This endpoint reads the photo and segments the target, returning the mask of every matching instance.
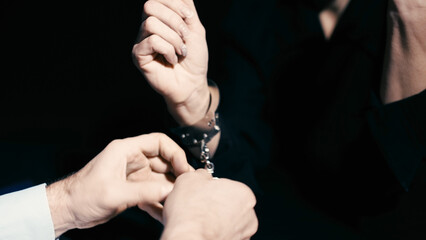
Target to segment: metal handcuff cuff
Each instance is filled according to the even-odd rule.
[[[209,80],[208,82],[210,94],[209,99],[209,104],[208,109],[205,116],[199,121],[193,125],[189,126],[172,128],[171,131],[179,137],[183,144],[189,148],[195,148],[199,149],[199,159],[204,165],[204,167],[209,173],[214,174],[214,165],[211,161],[210,150],[207,145],[207,144],[216,134],[220,132],[219,119],[219,114],[215,112],[219,104],[219,90],[217,86],[213,81]]]

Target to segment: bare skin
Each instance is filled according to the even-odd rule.
[[[176,181],[174,190],[168,197],[165,203],[164,208],[163,215],[165,227],[161,240],[175,239],[173,240],[203,239],[207,240],[250,239],[257,230],[258,222],[254,209],[256,202],[255,196],[249,187],[239,182],[227,179],[213,179],[212,176],[203,169],[181,175]]]
[[[326,8],[319,13],[319,17],[322,28],[326,39],[330,39],[338,22],[340,18],[350,1],[351,0],[336,0]]]
[[[132,206],[138,206],[160,221],[162,221],[162,202],[172,190],[174,177],[194,169],[187,163],[184,151],[166,135],[158,133],[154,133],[130,138],[113,141],[100,153],[78,172],[64,179],[49,185],[46,190],[56,237],[71,229],[78,228],[89,228],[108,221],[119,213]]]
[[[426,27],[426,0],[391,0],[389,4],[388,15],[388,39],[385,58],[383,78],[381,84],[381,96],[382,102],[386,104],[401,100],[417,94],[426,89]]]

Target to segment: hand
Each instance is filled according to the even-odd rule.
[[[161,240],[176,239],[174,240],[185,239],[207,239],[223,240],[234,239],[248,239],[257,232],[258,223],[254,208],[256,201],[255,197],[250,188],[239,182],[226,179],[212,179],[212,176],[203,169],[200,169],[194,172],[184,174],[177,178],[175,185],[173,190],[167,198],[164,206],[163,217],[165,228]]]
[[[46,189],[56,235],[57,237],[71,228],[88,228],[105,222],[130,207],[138,205],[142,209],[148,211],[152,216],[161,221],[162,215],[162,203],[173,187],[174,177],[171,173],[178,176],[193,169],[187,162],[184,151],[165,134],[153,133],[136,137],[113,141],[100,153],[78,172],[63,180],[51,184]]]
[[[144,75],[151,86],[160,94],[164,97],[170,111],[177,121],[186,125],[191,125],[201,119],[207,110],[209,99],[209,92],[207,84],[208,52],[205,34],[205,30],[198,17],[193,0],[148,0],[144,6],[144,14],[145,19],[141,26],[137,44],[134,45],[132,53],[135,63]]]
[[[389,0],[389,7],[388,11],[389,21],[388,41],[386,50],[384,70],[384,78],[381,84],[381,98],[384,103],[389,103],[406,98],[421,92],[426,89],[426,27],[426,0]]]

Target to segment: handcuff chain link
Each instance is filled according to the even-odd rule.
[[[207,145],[204,138],[203,140],[202,138],[200,148],[201,146],[201,152],[200,157],[201,162],[205,164],[204,168],[206,169],[208,173],[213,174],[214,172],[214,166],[213,162],[210,161],[210,150]]]

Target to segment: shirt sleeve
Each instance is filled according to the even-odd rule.
[[[373,99],[376,99],[375,107],[368,115],[368,119],[371,131],[387,161],[390,167],[401,184],[407,192],[416,174],[419,165],[426,155],[426,129],[425,125],[426,119],[426,113],[425,109],[426,101],[426,90],[416,95],[390,104],[383,105],[379,103],[378,98],[373,96]]]
[[[54,227],[53,224],[46,194],[46,184],[42,184],[19,191],[10,193],[0,196],[0,239],[7,240],[15,239],[24,240],[44,240],[55,239]]]

